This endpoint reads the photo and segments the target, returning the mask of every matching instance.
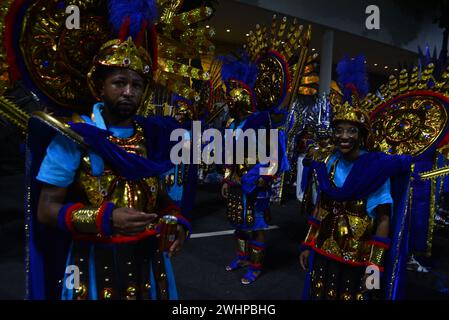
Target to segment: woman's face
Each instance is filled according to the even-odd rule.
[[[361,143],[362,135],[358,126],[352,123],[348,122],[338,122],[335,126],[334,136],[335,138],[335,144],[342,154],[348,154],[355,151],[359,149]]]

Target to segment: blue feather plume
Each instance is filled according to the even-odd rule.
[[[252,89],[254,88],[256,81],[258,72],[257,65],[251,62],[249,55],[245,52],[240,53],[240,59],[232,55],[226,55],[217,57],[217,59],[223,62],[221,70],[222,81],[226,83],[228,80],[232,79],[240,81],[248,85]]]
[[[147,21],[149,26],[150,25],[155,22],[158,16],[157,7],[155,0],[108,0],[109,16],[109,21],[113,27],[115,34],[119,33],[123,23],[128,16],[130,19],[129,35],[135,40],[137,35],[141,28],[143,21]]]
[[[337,68],[338,79],[339,85],[343,93],[343,102],[347,101],[352,103],[352,88],[355,88],[360,99],[362,99],[367,95],[369,91],[369,87],[367,74],[365,61],[366,59],[364,55],[359,55],[353,59],[350,59],[347,55],[338,63]]]

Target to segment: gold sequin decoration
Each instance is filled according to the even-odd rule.
[[[75,230],[82,233],[97,233],[96,220],[98,213],[99,208],[82,208],[72,212],[72,224]]]

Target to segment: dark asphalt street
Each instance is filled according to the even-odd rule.
[[[196,206],[192,214],[193,236],[185,245],[183,252],[173,260],[180,299],[197,300],[221,299],[273,300],[301,300],[304,273],[298,266],[298,247],[306,232],[305,216],[300,213],[298,203],[294,200],[287,201],[286,206],[272,206],[272,229],[266,231],[267,246],[265,271],[255,283],[246,286],[240,285],[240,278],[245,271],[226,272],[224,268],[234,257],[234,243],[230,228],[225,218],[224,207],[218,195],[218,186],[212,185],[198,186]],[[0,177],[0,234],[0,299],[22,299],[24,295],[24,280],[23,257],[24,251],[22,186],[23,176],[19,174]],[[438,231],[434,246],[433,267],[430,273],[408,273],[408,288],[407,293],[409,299],[449,299],[449,242]]]

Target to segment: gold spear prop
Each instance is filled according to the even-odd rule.
[[[446,166],[444,167],[432,170],[425,172],[419,174],[421,179],[424,180],[428,180],[435,179],[440,177],[445,176],[449,174],[449,166]]]
[[[7,121],[11,123],[24,133],[26,132],[28,121],[31,116],[21,109],[13,102],[3,96],[0,96],[0,116]]]

